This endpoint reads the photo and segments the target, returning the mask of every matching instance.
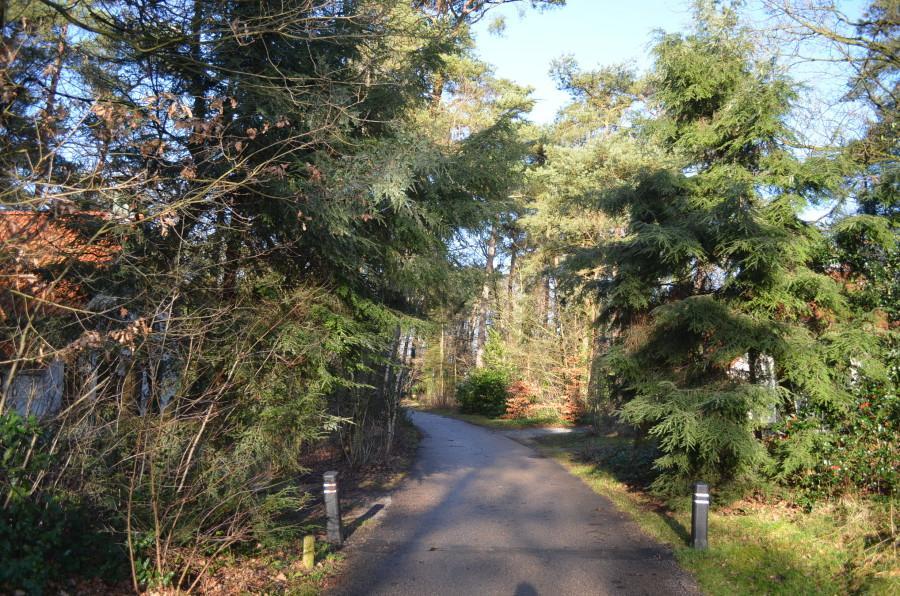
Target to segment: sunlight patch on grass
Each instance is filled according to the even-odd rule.
[[[431,408],[419,405],[409,406],[418,411],[440,415],[460,420],[481,426],[497,429],[519,429],[552,426],[557,427],[570,427],[575,425],[565,420],[552,415],[537,416],[512,420],[487,417],[479,414],[464,414],[455,409],[445,408]]]

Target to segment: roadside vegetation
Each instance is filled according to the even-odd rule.
[[[504,418],[493,418],[479,414],[465,414],[454,408],[434,408],[422,407],[414,403],[411,407],[421,411],[449,417],[485,427],[497,429],[525,429],[523,428],[570,426],[568,422],[553,415],[508,419]]]

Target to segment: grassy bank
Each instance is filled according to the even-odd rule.
[[[541,438],[538,447],[546,454],[555,458],[598,493],[610,499],[618,508],[632,517],[647,534],[672,547],[680,564],[694,574],[704,592],[712,594],[900,594],[900,569],[897,556],[897,531],[893,522],[894,508],[891,503],[850,499],[818,505],[809,512],[790,505],[789,501],[772,496],[715,504],[710,516],[710,549],[705,552],[694,551],[688,547],[690,522],[689,498],[665,504],[623,481],[621,471],[592,460],[591,453],[612,448],[631,449],[630,442],[615,437],[563,435]]]

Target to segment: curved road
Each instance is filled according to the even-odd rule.
[[[348,572],[330,592],[336,594],[373,594],[422,596],[460,594],[468,596],[492,595],[691,594],[699,593],[692,578],[677,566],[670,550],[649,539],[605,498],[601,497],[557,463],[500,434],[456,420],[413,411],[412,419],[425,435],[411,475],[395,493],[378,526],[351,538],[346,549]]]

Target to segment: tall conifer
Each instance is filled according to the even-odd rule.
[[[604,362],[618,391],[627,400],[620,414],[625,421],[645,427],[659,442],[663,454],[656,464],[663,471],[656,488],[672,488],[700,474],[709,481],[728,481],[766,461],[766,452],[755,433],[777,412],[790,413],[807,403],[839,408],[846,398],[841,377],[850,373],[847,353],[855,350],[835,323],[847,312],[836,281],[810,266],[823,240],[817,228],[800,217],[801,212],[836,181],[824,161],[799,158],[790,146],[791,134],[785,122],[795,92],[771,63],[753,60],[751,43],[730,14],[700,7],[697,29],[690,35],[663,35],[655,46],[656,65],[650,79],[650,109],[660,115],[639,127],[646,140],[661,144],[668,164],[638,173],[630,183],[605,195],[602,206],[610,216],[628,218],[623,236],[602,247],[612,273],[600,290],[606,306],[602,316],[611,323],[619,337]]]

